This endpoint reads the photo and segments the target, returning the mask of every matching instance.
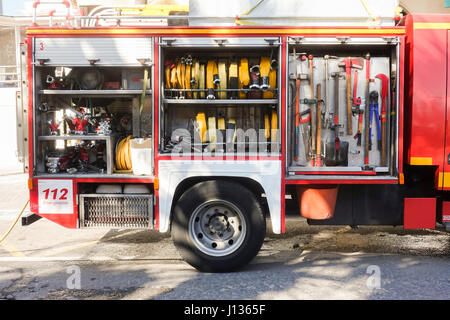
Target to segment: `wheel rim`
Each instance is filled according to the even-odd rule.
[[[237,250],[244,240],[246,232],[246,223],[243,215],[240,209],[230,202],[223,200],[217,200],[204,203],[195,209],[189,221],[189,233],[191,238],[198,249],[202,252],[208,255],[218,257],[229,255]]]

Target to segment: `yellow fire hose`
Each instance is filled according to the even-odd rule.
[[[4,241],[13,229],[17,223],[20,217],[23,213],[29,202],[29,200],[27,200],[27,201],[17,217],[14,222],[10,227],[6,233],[0,238],[0,243]]]

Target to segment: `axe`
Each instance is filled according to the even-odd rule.
[[[388,94],[388,90],[389,80],[387,76],[383,74],[379,74],[375,76],[375,78],[379,78],[381,81],[381,99],[382,103],[381,114],[381,166],[385,166],[386,164],[386,99]]]
[[[352,58],[348,57],[339,63],[339,66],[345,68],[346,75],[347,101],[347,135],[353,135],[352,124],[352,108],[351,85],[351,69],[354,68],[362,70],[363,66],[363,60],[360,58]]]

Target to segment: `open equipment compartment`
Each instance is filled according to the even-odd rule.
[[[196,37],[160,38],[160,89],[163,94],[160,95],[159,139],[159,153],[167,155],[189,155],[257,156],[262,155],[279,156],[281,152],[279,129],[280,125],[280,109],[281,67],[281,43],[278,37],[265,38],[247,37],[249,38],[229,37],[225,39]]]
[[[34,121],[33,142],[34,153],[33,174],[40,177],[103,177],[107,176],[134,177],[131,161],[131,148],[124,142],[134,138],[153,138],[153,102],[152,95],[153,69],[150,64],[153,60],[152,38],[35,38],[33,45],[33,116]],[[135,49],[134,53],[125,52],[131,44]],[[148,162],[153,169],[153,157],[149,157]],[[124,141],[122,149],[120,141]]]
[[[398,89],[398,79],[399,39],[395,37],[383,38],[372,37],[368,38],[346,37],[348,38],[290,38],[288,43],[287,128],[286,166],[290,176],[315,174],[372,175],[385,175],[396,176],[398,165]],[[369,63],[369,78],[366,72]],[[313,87],[311,88],[311,75],[313,79]]]

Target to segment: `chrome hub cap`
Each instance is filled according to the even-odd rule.
[[[207,255],[219,257],[229,255],[238,249],[242,243],[245,237],[246,229],[245,219],[240,209],[230,202],[222,200],[216,200],[204,203],[195,209],[189,222],[189,233],[191,238],[199,250]]]

